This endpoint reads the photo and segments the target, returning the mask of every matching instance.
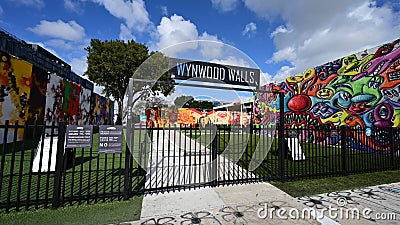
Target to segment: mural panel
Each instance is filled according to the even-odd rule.
[[[194,125],[198,123],[199,119],[202,115],[202,112],[196,109],[192,108],[179,108],[178,111],[179,112],[178,117],[178,123],[182,125],[182,124],[187,125]]]
[[[372,134],[365,139],[365,135],[353,135],[354,142],[361,142],[361,148],[369,151],[386,149],[376,147],[389,142],[390,136],[387,132],[377,128],[400,126],[400,39],[376,48],[350,55],[310,69],[301,74],[288,77],[284,82],[276,84],[270,84],[263,87],[265,89],[282,91],[285,95],[284,102],[284,109],[279,109],[277,104],[278,100],[262,94],[256,97],[254,108],[255,122],[262,124],[269,120],[271,113],[276,113],[280,110],[284,110],[285,116],[285,127],[296,128],[309,128],[323,130],[328,130],[342,125],[361,130],[368,128],[372,129]],[[400,137],[394,137],[395,146],[399,146]],[[324,141],[325,137],[321,134],[318,138],[314,136],[317,141]]]
[[[90,108],[91,106],[90,114],[91,118],[90,120],[92,124],[96,125],[111,124],[113,120],[112,121],[113,111],[113,102],[104,97],[99,95],[95,93],[92,93],[91,99],[91,103]]]
[[[88,125],[90,120],[90,100],[92,91],[88,89],[82,87],[81,90],[80,95],[78,119],[78,125]]]
[[[30,97],[28,101],[29,108],[28,113],[28,120],[29,124],[34,124],[35,120],[40,125],[44,124],[46,99],[47,87],[50,79],[49,74],[45,71],[33,65],[32,74],[32,86],[30,90]]]
[[[0,116],[0,124],[4,124],[7,119],[13,125],[17,120],[20,124],[24,124],[27,119],[29,107],[28,100],[30,97],[30,90],[32,83],[32,64],[17,58],[9,54],[0,51]],[[7,142],[11,142],[13,138],[13,132],[9,132],[7,139]],[[23,131],[21,128],[18,133],[18,140],[21,140],[23,136]],[[3,138],[3,131],[1,128],[0,133],[0,137]]]
[[[54,125],[58,125],[58,122],[64,120],[64,115],[62,105],[63,107],[64,89],[64,83],[62,78],[54,74],[50,74],[50,80],[47,86],[46,104],[45,117],[45,123],[47,126],[51,126],[54,120]],[[45,131],[48,133],[51,132],[50,129]]]
[[[78,121],[79,107],[79,101],[81,88],[80,85],[76,84],[76,83],[65,80],[63,80],[64,91],[63,100],[62,110],[64,114],[65,118],[68,122],[70,124],[76,124]]]

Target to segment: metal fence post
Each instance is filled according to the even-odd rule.
[[[220,138],[218,134],[218,127],[219,129],[218,125],[215,130],[216,133],[212,141],[212,148],[211,150],[212,158],[211,166],[212,166],[211,170],[211,174],[212,178],[211,185],[212,187],[216,187],[218,185],[217,174],[218,169],[217,158],[217,153],[218,143],[219,145],[218,139]],[[212,128],[211,131],[213,130]]]
[[[64,156],[65,148],[64,150],[65,140],[65,122],[61,121],[63,122],[59,122],[58,131],[57,149],[56,160],[56,164],[54,182],[52,205],[53,208],[58,208],[60,205],[61,188],[62,174],[62,170],[64,167],[63,163],[64,161]],[[47,129],[45,127],[45,125],[43,129]]]
[[[124,182],[124,200],[128,200],[129,199],[131,195],[132,185],[131,179],[131,175],[130,171],[134,168],[131,168],[131,162],[132,158],[131,151],[133,154],[134,149],[130,149],[135,145],[132,142],[131,136],[132,136],[131,132],[134,132],[131,118],[129,113],[126,128],[127,130],[125,152],[125,161]]]
[[[284,94],[283,92],[279,92],[279,104],[280,108],[278,132],[278,159],[279,177],[281,181],[284,181],[285,179],[284,164],[284,153],[285,149],[284,136]]]
[[[131,159],[130,155],[130,151],[128,147],[128,144],[126,144],[125,161],[125,165],[124,182],[124,200],[128,200],[130,197],[130,192],[131,188],[130,183],[131,185],[130,178],[130,159]]]
[[[342,175],[347,175],[348,171],[347,170],[346,156],[347,138],[347,128],[346,126],[342,126],[340,127],[341,131],[341,149],[342,167]]]
[[[393,129],[396,129],[392,127],[389,127],[389,137],[393,138],[392,140],[391,138],[390,145],[390,169],[394,169],[395,167],[395,151],[394,138],[392,137],[397,137],[394,134]],[[396,132],[396,135],[398,135],[398,132]]]
[[[127,106],[128,110],[123,113],[125,113],[127,117],[126,132],[127,133],[126,138],[125,159],[124,183],[124,200],[128,200],[130,198],[132,187],[130,172],[132,168],[131,167],[131,152],[133,155],[134,149],[132,149],[134,145],[131,138],[132,133],[130,132],[134,132],[134,127],[132,119],[132,108],[133,90],[132,90],[134,82],[133,78],[131,78],[130,77],[127,91],[128,95],[128,99]]]

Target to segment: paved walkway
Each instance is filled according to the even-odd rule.
[[[295,198],[268,183],[253,183],[249,184],[201,188],[189,190],[145,195],[143,201],[140,221],[136,221],[124,223],[133,225],[140,224],[230,224],[325,224],[331,225],[344,224],[400,224],[400,183],[389,184],[359,189],[328,193],[318,195]],[[209,167],[211,158],[208,149],[178,132],[165,133],[159,132],[157,137],[165,142],[153,143],[152,155],[148,160],[149,169],[147,176],[146,188],[173,185],[186,185],[192,182],[209,182],[212,178]],[[226,175],[230,172],[228,168],[235,170],[240,169],[237,165],[224,158],[219,158],[219,162],[229,163],[227,169],[219,172]],[[190,165],[180,166],[176,164],[180,160],[191,161]],[[173,149],[167,157],[162,149]],[[182,140],[178,146],[175,142],[165,140],[175,140]],[[199,163],[198,154],[204,156]],[[169,169],[161,171],[162,166]]]
[[[198,189],[160,194],[146,195],[143,202],[142,213],[140,221],[136,221],[124,223],[133,225],[142,224],[239,224],[321,224],[336,225],[341,224],[345,225],[372,224],[400,224],[400,183],[380,185],[370,187],[296,198],[292,197],[268,183],[258,183]]]
[[[252,173],[246,171],[228,159],[219,155],[215,163],[217,163],[216,167],[219,171],[213,174],[213,164],[210,150],[197,141],[190,138],[178,131],[170,130],[159,130],[153,132],[153,137],[156,137],[152,143],[148,159],[145,189],[154,189],[172,186],[183,186],[193,184],[198,184],[211,182],[217,178],[216,176],[226,179],[243,179],[255,177]]]

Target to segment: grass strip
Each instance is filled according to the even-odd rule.
[[[275,186],[292,196],[297,197],[313,195],[338,191],[348,190],[389,183],[400,182],[400,170],[395,170],[391,171],[386,171],[369,173],[357,174],[345,176],[325,177],[327,178],[311,179],[297,180],[284,182],[274,181],[269,182]]]
[[[136,196],[126,201],[118,201],[102,203],[91,205],[87,205],[69,206],[57,209],[58,210],[48,209],[41,209],[34,211],[24,211],[16,213],[5,214],[0,214],[0,224],[27,225],[33,224],[72,225],[84,224],[89,225],[108,224],[139,220],[141,212],[141,207],[143,196]]]

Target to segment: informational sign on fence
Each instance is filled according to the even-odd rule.
[[[66,131],[66,148],[77,148],[92,147],[93,126],[91,125],[85,125],[81,126],[73,125],[68,125]]]
[[[98,152],[100,154],[107,154],[122,153],[122,146],[123,130],[122,126],[103,125],[99,125],[99,130]]]

